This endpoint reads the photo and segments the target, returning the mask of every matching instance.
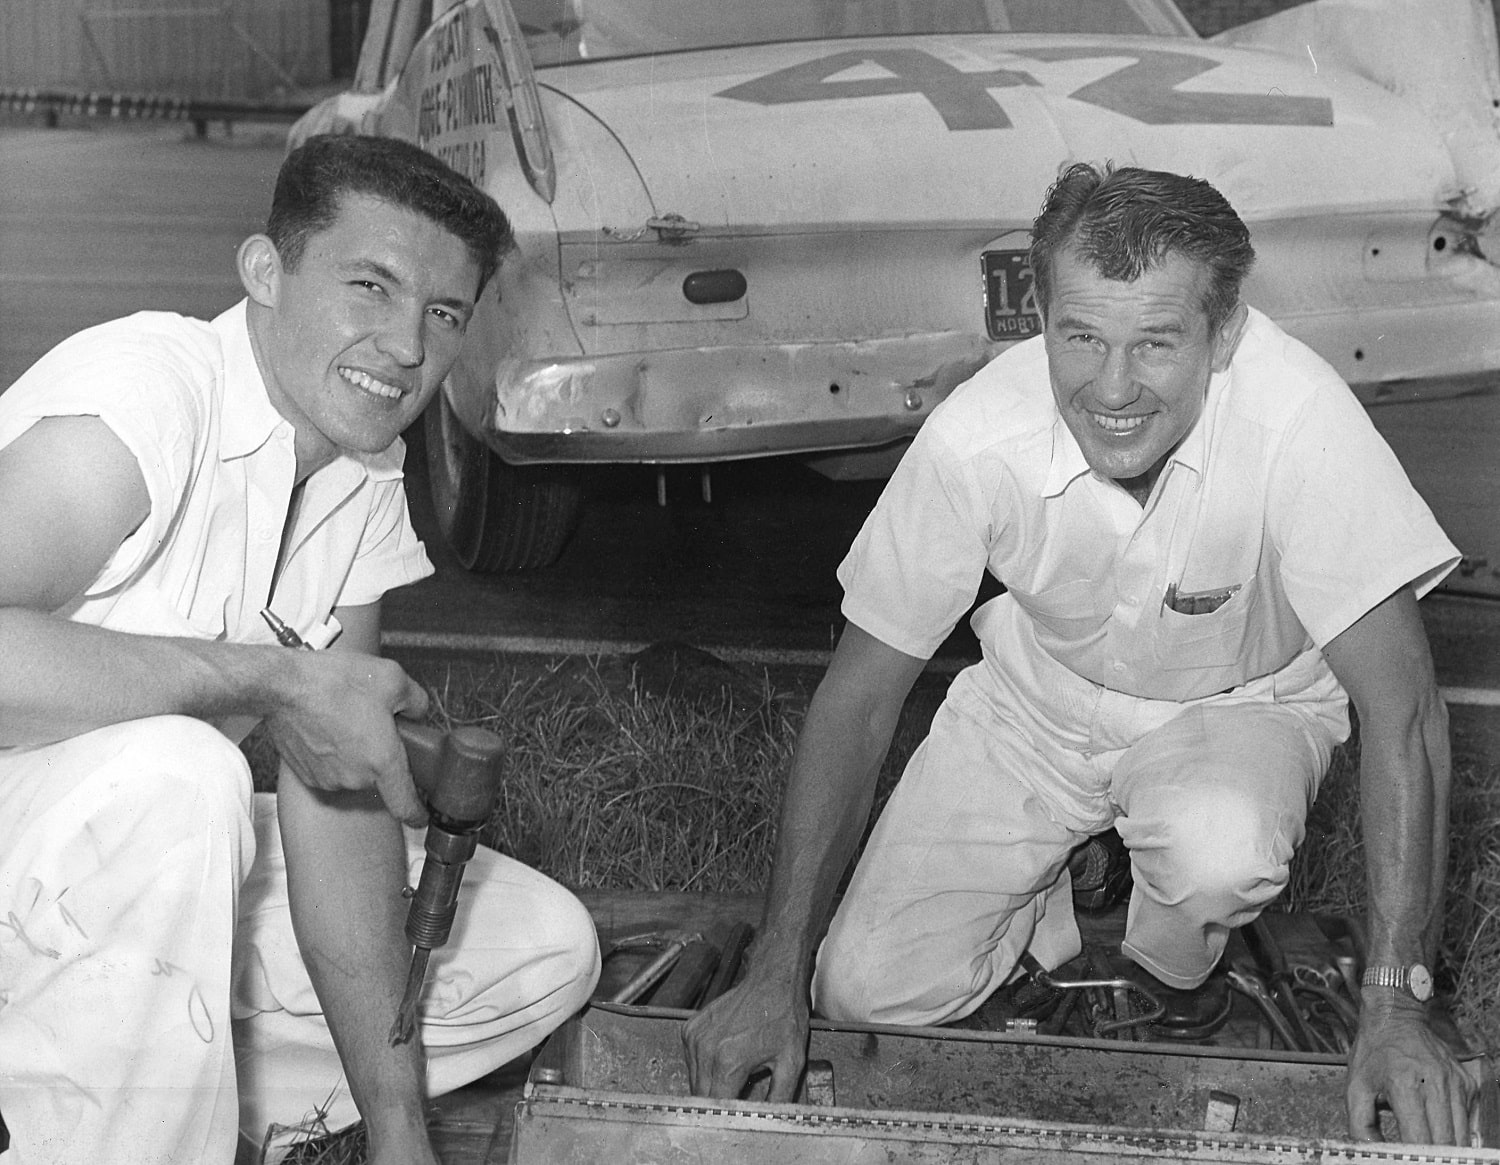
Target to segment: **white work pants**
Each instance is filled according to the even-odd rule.
[[[1047,660],[1009,661],[1005,671],[984,662],[959,675],[878,821],[819,954],[812,992],[817,1013],[837,1020],[915,1025],[939,1024],[966,1017],[1011,977],[1023,951],[1052,969],[1081,951],[1066,863],[1074,846],[1113,825],[1129,848],[1134,879],[1123,950],[1170,986],[1191,987],[1204,981],[1221,955],[1230,930],[1248,922],[1279,893],[1333,748],[1348,732],[1342,692],[1329,677],[1281,703],[1270,678],[1222,697],[1180,705],[1126,696],[1093,686]]]
[[[235,1157],[237,1125],[257,1148],[272,1125],[336,1129],[356,1119],[339,1061],[292,936],[273,796],[252,797],[248,768],[240,751],[214,729],[192,719],[161,717],[106,728],[47,748],[0,754],[0,1106],[13,1140],[4,1165],[228,1165]],[[421,1011],[430,1092],[435,1095],[477,1078],[532,1047],[586,1001],[599,971],[597,946],[588,912],[561,887],[519,864],[482,848],[467,869],[450,943],[434,953]],[[422,832],[407,832],[413,882],[422,857]]]

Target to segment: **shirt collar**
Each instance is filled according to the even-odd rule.
[[[1201,479],[1206,471],[1209,454],[1209,438],[1214,422],[1214,414],[1225,392],[1232,370],[1212,374],[1207,391],[1203,410],[1197,421],[1169,460],[1191,470]]]
[[[1052,433],[1052,451],[1049,469],[1042,493],[1043,497],[1053,497],[1061,495],[1070,483],[1091,470],[1075,438],[1059,411],[1054,417]]]
[[[283,425],[288,443],[292,440],[291,427],[272,404],[249,337],[247,300],[242,300],[212,321],[220,337],[224,374],[223,417],[219,455],[226,461],[251,455],[267,444]],[[374,454],[345,453],[313,477],[318,478],[385,481],[402,477],[402,457],[395,446]]]
[[[226,461],[250,455],[266,444],[284,420],[272,405],[249,338],[246,300],[242,300],[213,320],[213,326],[220,336],[224,375],[223,404],[220,455]]]

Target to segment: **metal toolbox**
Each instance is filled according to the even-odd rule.
[[[516,1116],[511,1165],[576,1165],[627,1162],[718,1165],[769,1162],[851,1165],[892,1161],[973,1165],[1052,1165],[1065,1159],[1181,1162],[1500,1161],[1500,1150],[1347,1142],[1344,1108],[1344,1063],[1337,1056],[1205,1046],[883,1026],[812,1024],[808,1077],[798,1103],[708,1100],[689,1096],[680,1030],[690,1012],[596,1003],[557,1031],[534,1065]],[[1500,1103],[1487,1056],[1471,1056],[1464,1063],[1480,1086],[1475,1144],[1500,1146]]]

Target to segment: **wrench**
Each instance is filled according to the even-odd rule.
[[[1264,915],[1257,915],[1246,928],[1253,941],[1252,952],[1258,959],[1262,971],[1269,972],[1269,979],[1264,981],[1273,1000],[1278,1003],[1291,1028],[1297,1035],[1297,1040],[1289,1046],[1302,1051],[1335,1051],[1331,1042],[1325,1041],[1312,1028],[1298,1006],[1286,956],[1279,941]]]
[[[619,1004],[632,1004],[669,972],[689,945],[701,941],[702,936],[697,932],[677,931],[673,930],[633,935],[615,942],[610,953],[631,949],[659,949],[660,953],[609,997],[609,1002]]]
[[[1274,1031],[1290,1051],[1310,1051],[1302,1042],[1284,1013],[1273,997],[1264,979],[1257,973],[1241,967],[1229,967],[1226,973],[1230,985],[1255,1002]]]
[[[1349,1018],[1340,1006],[1346,1002],[1336,993],[1315,984],[1295,984],[1293,992],[1308,1003],[1304,1011],[1308,1025],[1317,1036],[1324,1049],[1342,1055],[1347,1055],[1357,1032],[1357,1025],[1351,1026]]]
[[[1316,967],[1309,964],[1297,963],[1291,967],[1295,990],[1306,990],[1324,1000],[1333,1010],[1352,1039],[1357,1029],[1359,1018],[1357,1006],[1352,1003],[1340,989],[1344,984],[1344,977],[1335,966]]]

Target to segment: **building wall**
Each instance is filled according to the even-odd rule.
[[[1236,25],[1267,16],[1308,1],[1304,0],[1176,0],[1178,6],[1201,35],[1210,36]],[[1500,23],[1500,0],[1490,0],[1498,21]]]
[[[0,88],[173,94],[179,96],[249,99],[294,97],[298,90],[330,81],[330,15],[336,0],[84,0],[4,0],[0,5]]]

